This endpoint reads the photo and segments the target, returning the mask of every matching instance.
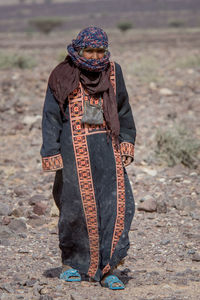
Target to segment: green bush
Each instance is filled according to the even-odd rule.
[[[36,64],[35,60],[31,57],[19,55],[14,54],[10,55],[7,55],[3,53],[0,53],[0,69],[5,69],[14,68],[27,69],[32,68],[37,65]]]
[[[190,132],[185,129],[181,127],[176,127],[172,129],[164,131],[165,130],[158,130],[156,137],[156,154],[159,160],[167,163],[167,165],[171,167],[177,164],[181,163],[189,168],[196,168],[198,164],[198,156],[200,149],[200,143],[196,139],[192,137]]]
[[[53,18],[49,17],[47,18],[38,18],[32,19],[29,21],[30,25],[34,26],[36,28],[41,32],[45,34],[48,34],[53,31],[56,27],[60,27],[63,23],[63,20],[60,18]]]
[[[170,27],[177,28],[183,27],[185,25],[183,21],[181,20],[170,20],[168,24]]]
[[[117,28],[121,30],[123,32],[124,32],[132,28],[133,27],[132,23],[124,21],[125,22],[121,22],[117,24]]]

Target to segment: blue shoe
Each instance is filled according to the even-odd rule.
[[[81,281],[81,277],[78,271],[77,270],[72,268],[73,269],[69,269],[65,271],[60,274],[60,279],[62,279],[68,282],[79,282]]]
[[[125,289],[125,287],[121,280],[118,280],[120,279],[116,276],[114,275],[110,275],[108,276],[107,276],[103,283],[103,286],[106,287],[107,287],[112,290],[120,290]],[[117,284],[119,285],[114,285]]]

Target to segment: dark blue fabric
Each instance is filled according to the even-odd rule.
[[[49,156],[60,153],[63,160],[63,169],[56,172],[53,194],[56,203],[60,211],[59,222],[59,244],[62,256],[62,262],[78,270],[86,275],[90,264],[90,248],[86,222],[80,192],[79,183],[73,145],[70,120],[63,119],[58,104],[48,88],[45,101],[43,115],[43,143],[41,151],[42,157]],[[129,246],[129,241],[128,234],[134,213],[134,201],[130,184],[125,169],[125,198],[126,204],[124,230],[114,252],[110,261],[110,253],[116,217],[116,200],[117,196],[116,177],[116,168],[111,141],[107,144],[107,138],[106,133],[95,133],[87,136],[87,140],[95,195],[97,210],[100,249],[99,254],[99,267],[94,277],[98,282],[102,277],[102,270],[109,262],[112,267],[117,265],[122,258],[126,256]],[[134,144],[136,133],[135,126],[121,69],[119,65],[115,64],[116,68],[117,88],[117,93],[116,97],[120,124],[120,141],[126,141]],[[65,111],[66,115],[69,115],[69,108],[66,104]]]

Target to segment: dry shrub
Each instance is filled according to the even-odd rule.
[[[198,156],[200,149],[200,143],[196,139],[192,137],[191,132],[189,132],[185,129],[181,127],[176,127],[167,131],[162,130],[158,130],[156,137],[156,154],[159,160],[167,163],[167,165],[171,167],[177,164],[181,163],[189,168],[196,168],[198,165]]]
[[[134,25],[130,22],[124,21],[125,22],[121,22],[117,24],[117,28],[121,30],[123,32],[124,32],[132,28],[133,26]]]
[[[181,20],[170,20],[168,23],[169,26],[173,28],[177,28],[184,27],[185,23]]]
[[[0,53],[0,69],[18,68],[23,69],[30,69],[36,66],[36,64],[35,60],[31,57],[14,54],[6,55],[8,54]]]
[[[29,20],[30,25],[34,26],[36,28],[41,32],[45,34],[48,34],[53,31],[56,27],[60,27],[63,23],[63,20],[60,18],[54,18],[50,17],[46,18],[42,17],[41,18],[37,18]]]

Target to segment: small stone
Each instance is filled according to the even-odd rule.
[[[0,229],[0,239],[8,239],[14,236],[13,232],[6,226],[1,226]]]
[[[70,300],[82,300],[83,299],[81,295],[80,297],[80,294],[76,294],[75,293],[71,294],[71,296]]]
[[[173,91],[169,90],[171,89],[165,88],[161,88],[159,91],[160,95],[166,96],[170,96],[174,95]]]
[[[53,300],[53,298],[51,296],[47,295],[41,295],[39,299],[40,300]]]
[[[0,284],[0,289],[3,290],[4,290],[9,293],[14,293],[14,291],[10,284],[8,283],[2,283],[4,284]]]
[[[184,86],[184,82],[182,80],[178,79],[175,84],[180,87]]]
[[[199,175],[195,172],[193,172],[189,174],[191,175],[189,176],[193,177],[197,177]]]
[[[149,214],[147,215],[147,219],[154,219],[156,217],[154,213]]]
[[[148,200],[151,200],[152,198],[152,196],[150,195],[146,195],[138,201],[143,202]]]
[[[191,254],[195,254],[195,250],[193,249],[189,249],[187,253],[191,255]]]
[[[163,240],[159,243],[162,245],[166,245],[170,243],[170,240],[166,239]]]
[[[19,274],[15,275],[14,274],[13,279],[14,283],[17,284],[21,286],[25,286],[26,282],[27,278],[26,280],[26,275],[17,275]]]
[[[11,214],[12,216],[19,217],[23,216],[23,211],[18,208],[17,208],[13,209],[13,210]]]
[[[166,269],[167,272],[173,272],[174,270],[171,266],[167,266]]]
[[[11,220],[8,216],[4,216],[2,220],[2,225],[8,225],[11,221]]]
[[[167,180],[164,178],[159,178],[158,180],[162,183],[163,183]]]
[[[52,208],[51,206],[50,216],[53,217],[58,217],[59,215],[59,211],[55,203],[54,202]]]
[[[152,197],[150,198],[149,198],[144,201],[140,204],[138,205],[137,209],[140,211],[151,212],[155,212],[157,209],[157,203]]]
[[[10,206],[4,203],[0,203],[0,216],[6,216],[10,214],[12,210],[11,210]]]
[[[156,90],[157,88],[157,86],[155,82],[150,82],[149,87],[151,90]]]
[[[19,248],[18,253],[25,254],[29,253],[30,252],[27,248],[26,250],[24,247],[20,249]]]
[[[32,219],[40,219],[40,216],[37,215],[31,211],[27,211],[27,218]]]
[[[28,195],[28,191],[23,188],[19,187],[18,187],[14,189],[14,192],[17,197],[21,197],[27,195]]]
[[[34,116],[25,116],[23,120],[22,119],[23,124],[28,125],[29,125],[29,126],[34,124],[37,120],[41,120],[42,116],[41,118],[41,115],[38,115]]]
[[[200,213],[196,212],[191,212],[190,215],[191,216],[193,220],[200,220]]]
[[[47,295],[48,291],[48,288],[46,287],[42,287],[41,291],[40,289],[40,294],[43,295]]]
[[[142,171],[149,175],[154,177],[155,176],[157,175],[157,171],[155,169],[143,168],[142,167]]]
[[[82,281],[81,284],[81,286],[86,287],[92,286],[91,285],[91,283],[86,281]]]
[[[26,281],[25,284],[27,287],[33,287],[37,281],[38,280],[34,278],[30,278],[32,279]]]
[[[184,211],[179,211],[179,215],[182,216],[188,216],[188,212]]]
[[[199,262],[200,262],[200,254],[196,253],[192,256],[192,261]]]
[[[165,201],[157,201],[157,212],[160,213],[167,213],[167,205]]]
[[[27,227],[26,224],[24,220],[24,218],[20,218],[16,219],[12,219],[9,225],[8,225],[10,229],[16,232],[23,232],[27,231]]]
[[[27,235],[24,233],[19,233],[18,236],[22,238],[27,238]]]
[[[47,204],[43,202],[37,202],[34,206],[33,211],[35,214],[40,215],[44,215],[47,209]]]
[[[194,74],[194,69],[189,69],[187,70],[188,74],[192,75],[190,74]]]
[[[55,235],[53,234],[58,234],[58,227],[56,225],[55,228],[54,226],[50,232],[50,234]]]
[[[46,223],[46,219],[41,217],[44,217],[42,216],[38,216],[38,217],[37,219],[33,218],[35,219],[29,219],[28,224],[32,227],[34,228],[40,226],[44,225]]]
[[[174,197],[173,201],[173,205],[171,205],[177,209],[177,210],[181,211],[185,211],[189,212],[194,211],[194,210],[196,207],[196,201],[195,201],[189,197],[178,198]]]
[[[190,184],[192,182],[189,180],[183,180],[183,183],[186,184]]]
[[[42,202],[46,200],[43,195],[35,195],[31,197],[28,202],[30,206],[31,205],[32,206],[39,202]]]

